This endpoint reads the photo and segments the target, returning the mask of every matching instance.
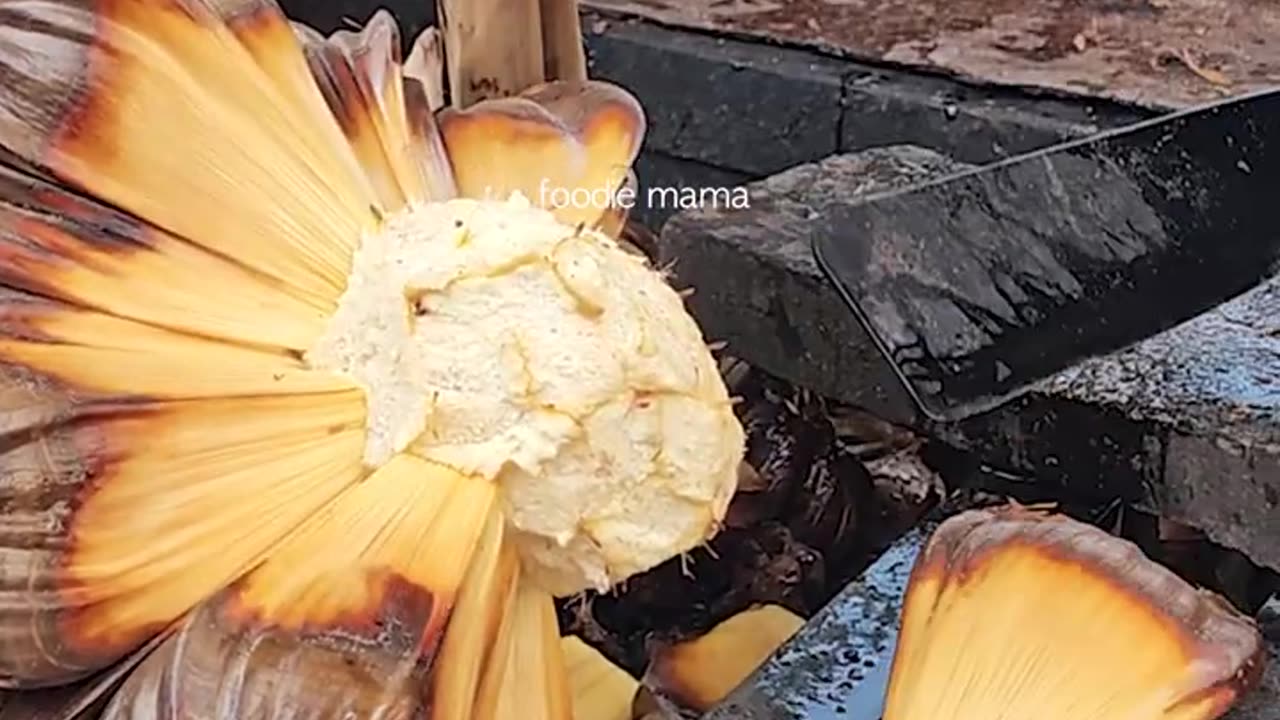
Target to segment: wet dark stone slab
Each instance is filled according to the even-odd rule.
[[[931,518],[901,537],[860,577],[853,581],[712,712],[704,716],[704,720],[880,720],[906,584],[916,557],[939,520],[964,508],[953,504],[934,513]],[[1270,660],[1260,687],[1222,720],[1280,720],[1280,600],[1263,609],[1260,619],[1264,635],[1271,647]]]
[[[1280,243],[1269,204],[1280,178],[1280,139],[1280,92],[1268,92],[1248,99],[1217,104],[1077,142],[1055,145],[909,192],[879,198],[875,203],[844,204],[831,224],[856,235],[852,240],[835,233],[816,237],[817,257],[847,297],[852,297],[932,418],[953,420],[1001,405],[1008,396],[1067,368],[1078,359],[1115,351],[1208,311],[1225,299],[1267,280],[1280,265]]]
[[[1275,279],[1194,319],[1118,353],[1090,359],[1054,377],[1017,402],[958,426],[938,427],[935,431],[958,445],[978,449],[989,461],[1035,475],[1039,481],[1100,496],[1118,497],[1204,529],[1213,540],[1246,553],[1255,563],[1280,570],[1280,279]]]
[[[663,261],[672,265],[677,285],[696,288],[689,304],[710,339],[727,341],[733,353],[765,370],[835,399],[909,421],[961,449],[970,450],[996,470],[1036,483],[1049,494],[1123,501],[1204,529],[1215,541],[1244,553],[1257,564],[1280,570],[1280,279],[1119,353],[1090,360],[1052,377],[1031,392],[991,412],[956,425],[925,425],[863,329],[815,264],[809,242],[817,235],[841,235],[840,208],[873,193],[937,177],[965,166],[928,149],[899,146],[837,156],[791,169],[752,185],[749,209],[706,207],[677,214],[665,225],[660,242]]]

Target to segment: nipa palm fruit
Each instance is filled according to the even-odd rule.
[[[571,710],[551,595],[605,587],[703,543],[722,517],[743,451],[742,431],[700,332],[664,279],[599,228],[618,229],[621,210],[602,201],[550,207],[544,189],[594,191],[624,183],[645,129],[640,106],[619,88],[588,82],[551,83],[513,97],[434,114],[424,85],[402,72],[397,28],[384,12],[361,32],[324,37],[289,23],[270,0],[0,0],[0,529],[0,686],[23,688],[66,683],[114,663],[160,632],[172,633],[132,674],[106,711],[108,718],[389,718],[566,720]]]
[[[893,663],[884,720],[989,720],[996,717],[1047,720],[1211,720],[1222,716],[1260,677],[1264,651],[1258,626],[1217,596],[1195,588],[1170,571],[1143,556],[1137,546],[1094,527],[1049,512],[1014,505],[964,512],[944,522],[930,539],[913,569],[905,599],[900,638]]]

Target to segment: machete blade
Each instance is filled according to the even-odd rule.
[[[925,416],[936,421],[954,421],[995,408],[1083,358],[1115,351],[1183,322],[1251,288],[1274,274],[1280,261],[1280,90],[1270,90],[1179,112],[1019,156],[903,190],[875,195],[845,209],[841,234],[814,238],[816,259],[887,358]]]

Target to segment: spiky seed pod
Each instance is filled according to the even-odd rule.
[[[1133,543],[1060,515],[1014,505],[963,512],[938,527],[916,563],[909,582],[884,715],[885,720],[984,720],[998,716],[1047,720],[1210,720],[1220,717],[1259,679],[1263,657],[1262,637],[1255,623],[1212,593],[1196,589],[1170,571],[1146,558]]]
[[[397,25],[382,12],[363,31],[326,37],[290,24],[271,0],[0,0],[0,514],[0,687],[66,684],[119,660],[161,631],[173,632],[131,675],[105,712],[108,718],[428,717],[433,720],[568,719],[569,705],[551,594],[608,585],[704,542],[723,514],[743,451],[742,432],[699,332],[670,286],[598,228],[621,228],[623,211],[601,201],[543,208],[542,187],[593,190],[622,182],[642,140],[644,114],[625,91],[595,83],[559,83],[436,117],[423,84],[402,71]]]

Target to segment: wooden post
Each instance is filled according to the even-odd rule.
[[[443,31],[451,104],[456,107],[466,107],[486,98],[510,96],[544,80],[540,0],[438,0],[438,18]]]
[[[582,34],[578,0],[541,0],[541,24],[544,59],[544,74],[547,80],[585,81],[588,75]]]

